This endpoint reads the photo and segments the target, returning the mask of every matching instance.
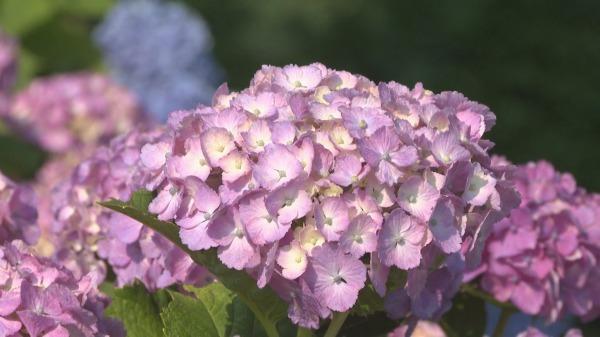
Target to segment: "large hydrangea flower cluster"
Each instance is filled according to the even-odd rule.
[[[0,244],[17,239],[22,240],[29,244],[35,244],[39,238],[40,232],[37,223],[36,197],[32,188],[26,185],[20,185],[13,182],[0,172]]]
[[[165,139],[143,146],[140,157],[146,172],[146,187],[158,193],[149,208],[161,220],[174,220],[179,227],[181,240],[193,251],[216,247],[221,260],[228,268],[249,270],[261,288],[268,283],[290,302],[289,318],[303,326],[314,327],[332,311],[347,311],[355,304],[359,291],[367,284],[367,274],[379,294],[386,297],[386,307],[391,317],[401,317],[409,313],[422,318],[438,318],[450,305],[449,301],[461,283],[465,264],[475,264],[490,226],[518,204],[518,197],[509,182],[490,168],[490,160],[486,152],[492,144],[481,137],[495,124],[495,117],[489,109],[455,92],[434,94],[418,84],[412,90],[395,82],[375,84],[363,76],[328,69],[319,63],[306,66],[264,67],[255,74],[249,88],[232,94],[223,86],[217,91],[211,106],[171,114]],[[408,274],[406,283],[401,282],[397,271]]]
[[[159,119],[164,120],[170,111],[193,108],[199,103],[209,103],[212,95],[222,77],[222,71],[212,57],[212,39],[209,29],[201,18],[193,14],[183,4],[156,0],[131,0],[120,2],[113,8],[104,21],[97,29],[95,34],[96,40],[106,57],[117,80],[136,93],[146,110]]]
[[[33,256],[22,241],[5,242],[0,248],[0,335],[9,337],[28,336],[36,337],[40,336],[55,337],[80,336],[92,337],[109,336],[124,336],[124,331],[120,324],[103,316],[103,311],[107,304],[107,300],[99,295],[94,286],[94,273],[79,279],[74,278],[70,272],[48,260]]]
[[[150,290],[166,287],[178,282],[193,284],[201,282],[206,275],[203,269],[193,263],[191,259],[162,236],[145,227],[140,223],[125,216],[102,208],[96,202],[113,198],[128,200],[131,194],[140,184],[138,165],[141,145],[155,141],[161,131],[156,129],[151,131],[136,130],[116,138],[107,146],[101,147],[88,159],[84,161],[75,168],[72,175],[57,186],[52,195],[51,207],[54,215],[51,239],[54,251],[53,255],[55,259],[66,266],[78,276],[94,271],[99,273],[102,281],[105,271],[105,263],[109,264],[117,277],[117,283],[120,287],[139,278]]]
[[[9,111],[5,114],[4,118],[25,136],[45,150],[55,154],[60,154],[70,151],[83,151],[96,147],[98,143],[105,143],[116,135],[129,130],[137,123],[141,116],[140,110],[133,96],[103,75],[87,73],[58,75],[33,81],[27,88],[14,96]]]
[[[485,248],[484,263],[466,279],[482,274],[481,286],[501,301],[510,301],[526,314],[540,315],[553,322],[567,314],[576,315],[585,320],[596,319],[600,313],[600,270],[597,265],[600,258],[600,196],[587,194],[579,188],[571,175],[558,173],[549,163],[543,161],[519,166],[511,175],[522,198],[520,207],[512,211],[509,217],[496,224]],[[494,158],[495,166],[499,167],[508,164],[501,158]]]

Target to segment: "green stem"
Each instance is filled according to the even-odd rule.
[[[513,310],[509,308],[503,307],[501,311],[499,319],[497,324],[492,335],[492,337],[502,337],[504,333],[504,331],[509,320],[509,319],[513,312]]]
[[[324,337],[336,337],[344,322],[348,316],[349,315],[349,311],[345,311],[347,312],[338,312],[334,313],[331,321],[325,333]]]

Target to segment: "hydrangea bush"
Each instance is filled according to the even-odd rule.
[[[578,188],[572,176],[559,173],[546,161],[517,166],[500,157],[489,157],[493,143],[485,137],[495,123],[495,116],[488,108],[456,92],[433,93],[419,84],[411,88],[394,82],[375,83],[365,77],[318,64],[261,67],[245,89],[232,93],[225,84],[217,89],[210,104],[172,112],[163,127],[146,122],[131,96],[101,75],[68,75],[39,81],[14,97],[7,120],[55,156],[37,173],[37,200],[32,187],[0,176],[0,326],[0,336],[121,336],[124,329],[106,316],[118,317],[129,335],[170,337],[193,336],[352,336],[482,336],[485,327],[484,300],[504,309],[492,337],[501,337],[509,314],[517,310],[552,321],[574,316],[587,323],[598,318],[598,276],[600,196]],[[518,336],[545,336],[532,326]],[[581,330],[571,329],[566,337],[582,336]]]

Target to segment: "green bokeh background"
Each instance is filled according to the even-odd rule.
[[[489,106],[497,114],[498,122],[489,137],[498,144],[493,152],[505,155],[516,162],[546,158],[561,170],[573,172],[580,184],[591,190],[600,190],[600,7],[600,1],[503,1],[489,0],[467,1],[329,0],[254,0],[250,1],[186,0],[187,4],[207,20],[213,32],[217,59],[226,70],[228,81],[233,88],[243,88],[261,64],[279,65],[320,61],[331,67],[361,73],[376,81],[393,80],[410,85],[420,81],[432,91],[456,90]],[[26,85],[34,76],[85,69],[103,70],[102,60],[88,35],[115,0],[0,0],[0,27],[20,39],[22,47],[19,87]],[[5,154],[14,152],[0,137],[0,167],[7,167]],[[20,165],[12,157],[12,170],[18,173]]]

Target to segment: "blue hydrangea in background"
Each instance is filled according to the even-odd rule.
[[[130,89],[137,95],[145,109],[159,120],[165,120],[168,113],[175,110],[192,108],[201,103],[209,103],[214,91],[223,79],[223,72],[212,56],[213,41],[206,23],[182,4],[152,0],[123,0],[114,7],[94,33],[95,40],[102,50],[115,78]]]

